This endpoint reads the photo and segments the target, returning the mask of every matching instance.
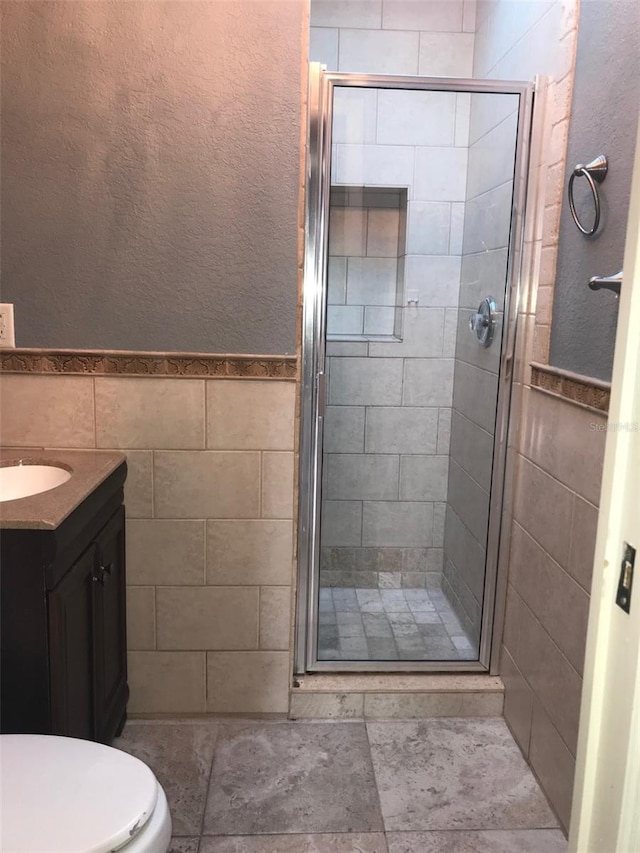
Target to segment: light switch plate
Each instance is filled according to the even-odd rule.
[[[14,306],[12,303],[0,303],[0,347],[5,348],[15,348]]]

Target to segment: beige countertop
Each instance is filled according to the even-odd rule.
[[[0,449],[0,468],[18,463],[52,465],[61,467],[71,472],[70,479],[57,487],[38,494],[14,500],[0,502],[0,529],[54,529],[98,486],[127,458],[123,454],[111,451],[83,450],[52,450],[44,448],[21,448],[17,449]]]

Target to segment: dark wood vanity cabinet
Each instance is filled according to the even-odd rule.
[[[4,733],[48,733],[110,742],[124,723],[128,695],[126,657],[125,558],[123,487],[127,467],[124,463],[55,530],[0,530],[0,546],[2,589],[0,730]]]

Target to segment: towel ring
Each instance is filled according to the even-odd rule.
[[[568,189],[568,197],[570,210],[574,221],[580,232],[587,236],[592,236],[598,229],[600,222],[601,207],[599,195],[596,183],[602,183],[607,175],[608,163],[606,156],[600,155],[589,163],[576,165],[569,180]],[[595,210],[595,215],[593,225],[590,229],[584,227],[580,221],[575,206],[573,192],[573,185],[575,178],[583,175],[587,180],[592,193]]]

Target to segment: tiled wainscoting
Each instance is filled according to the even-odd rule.
[[[3,446],[118,449],[126,453],[129,471],[125,492],[127,519],[128,625],[130,713],[258,713],[287,712],[288,698],[293,532],[293,493],[295,381],[260,380],[4,375],[0,381],[2,411],[1,434]]]
[[[606,416],[529,387],[524,390],[523,419],[510,560],[507,604],[501,672],[505,687],[505,717],[565,827],[569,821],[573,783],[590,590],[605,439]]]

